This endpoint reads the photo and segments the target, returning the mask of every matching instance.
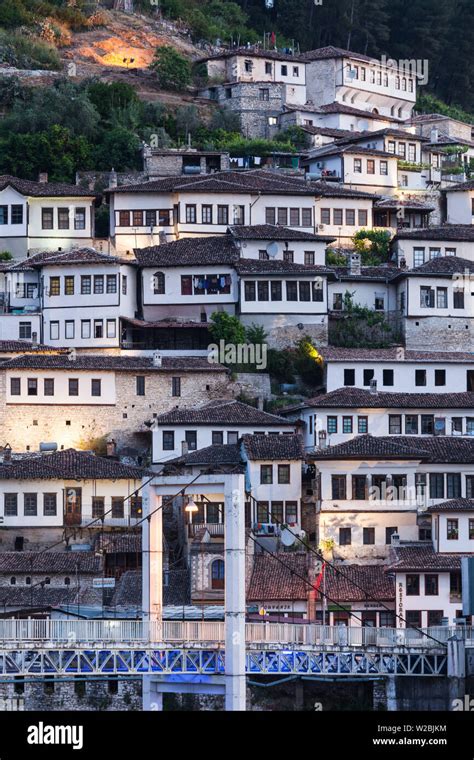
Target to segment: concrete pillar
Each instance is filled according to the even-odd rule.
[[[163,694],[157,691],[157,683],[153,676],[143,676],[143,711],[163,711]]]
[[[466,692],[466,686],[465,682],[466,674],[466,660],[465,643],[463,639],[454,636],[449,638],[447,643],[448,669],[448,692],[449,705],[448,709],[452,709],[452,705],[454,701],[459,699],[464,700]]]
[[[150,520],[146,519],[142,524],[142,600],[143,622],[154,622],[155,639],[161,639],[163,576],[163,510],[159,508],[162,504],[162,497],[156,494],[156,489],[149,483],[144,489],[143,498],[143,513],[144,517],[151,515]],[[153,681],[153,676],[143,675],[143,711],[150,711],[162,710],[162,695],[157,693],[156,686]]]
[[[156,491],[151,483],[146,488],[144,494],[144,517],[151,515],[150,520],[146,519],[142,524],[142,578],[143,590],[142,595],[143,621],[154,621],[158,627],[162,620],[163,572],[163,520],[162,499],[161,495],[157,495]]]
[[[225,586],[225,678],[226,684],[225,707],[226,711],[246,711],[246,682],[245,667],[246,657],[245,618],[245,480],[243,475],[232,475],[225,478]]]

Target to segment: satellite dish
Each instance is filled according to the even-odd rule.
[[[266,250],[267,254],[272,258],[276,257],[279,251],[279,248],[277,243],[276,242],[272,242],[267,245]]]
[[[296,537],[293,532],[292,532],[286,528],[284,528],[281,533],[281,541],[284,546],[288,547],[292,546],[295,542],[296,541]]]

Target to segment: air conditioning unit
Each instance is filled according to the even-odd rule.
[[[321,231],[325,229],[325,225],[323,224],[319,224],[318,227],[319,230]]]

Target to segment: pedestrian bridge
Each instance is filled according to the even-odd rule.
[[[71,675],[194,675],[209,676],[225,674],[225,625],[220,622],[202,622],[119,620],[10,620],[0,620],[0,681],[10,680],[16,676],[38,677]],[[296,674],[318,677],[344,676],[377,677],[390,675],[405,676],[447,676],[447,640],[455,634],[465,639],[466,646],[474,646],[474,632],[472,628],[457,628],[441,627],[420,630],[337,626],[333,627],[310,624],[246,623],[246,671],[248,675]]]

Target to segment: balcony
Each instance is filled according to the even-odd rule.
[[[224,538],[224,523],[193,523],[188,525],[188,538],[194,538],[199,532],[204,529],[208,531],[211,537]]]

